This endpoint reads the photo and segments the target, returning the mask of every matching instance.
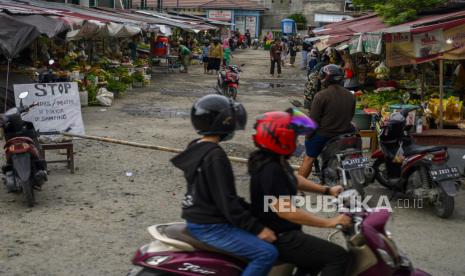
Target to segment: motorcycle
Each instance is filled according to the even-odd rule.
[[[258,38],[256,36],[252,41],[252,46],[254,50],[256,50],[260,47],[260,43]]]
[[[447,166],[448,154],[447,146],[420,146],[415,143],[413,137],[408,134],[408,126],[406,126],[406,119],[409,113],[420,108],[416,108],[404,109],[399,112],[393,113],[388,121],[381,127],[380,142],[380,149],[371,156],[375,160],[373,167],[375,174],[375,179],[383,186],[396,192],[399,192],[416,199],[426,199],[433,205],[436,215],[442,218],[447,218],[451,216],[454,210],[455,206],[454,198],[459,188],[461,176],[458,167],[451,167]]]
[[[241,69],[236,65],[230,65],[228,66],[223,66],[222,69],[218,73],[216,90],[217,90],[219,94],[226,96],[235,100],[237,96],[237,91],[239,84],[239,80]],[[240,65],[243,66],[245,65]]]
[[[6,159],[6,164],[1,168],[4,176],[3,180],[8,192],[19,193],[24,193],[28,206],[33,207],[35,203],[34,189],[40,189],[43,183],[47,181],[47,168],[46,161],[40,156],[41,148],[38,139],[39,135],[31,122],[21,120],[21,115],[28,112],[32,108],[37,105],[37,103],[27,106],[23,105],[22,100],[27,97],[28,92],[23,92],[19,94],[20,102],[20,107],[14,107],[8,110],[3,116],[2,128],[6,143],[4,147]]]
[[[361,136],[355,131],[331,138],[323,149],[319,157],[319,161],[315,163],[315,171],[319,176],[322,184],[333,186],[341,184],[345,188],[351,188],[356,189],[362,196],[366,195],[364,189],[372,180],[374,173],[370,166],[368,158],[363,156]]]
[[[36,73],[35,81],[38,83],[47,83],[62,82],[66,82],[70,81],[69,77],[62,77],[56,74],[55,73],[52,68],[53,64],[55,63],[53,59],[52,59],[50,60],[49,61],[49,65],[46,70],[41,71],[40,73]]]
[[[155,240],[139,248],[133,258],[132,263],[136,266],[126,275],[131,276],[192,275],[219,275],[230,276],[241,275],[242,271],[247,263],[245,259],[217,249],[203,243],[191,236],[186,228],[185,223],[169,223],[150,226],[148,230]],[[389,214],[386,209],[371,213],[364,211],[360,212],[357,208],[351,208],[349,212],[343,211],[352,218],[353,224],[349,229],[344,230],[338,225],[338,231],[331,234],[328,238],[329,241],[337,232],[342,231],[346,239],[348,251],[354,257],[350,267],[351,275],[369,276],[374,275],[399,275],[426,276],[430,274],[414,268],[411,262],[397,247],[392,239],[391,234],[384,228],[389,218]],[[286,276],[297,275],[298,269],[287,263],[282,263],[278,261],[269,273],[270,276]],[[348,190],[341,193],[339,202],[353,202],[358,194],[355,190]]]

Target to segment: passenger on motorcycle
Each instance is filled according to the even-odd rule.
[[[276,249],[271,243],[275,241],[276,237],[273,231],[263,225],[256,217],[252,216],[249,210],[249,204],[237,195],[232,168],[229,160],[224,150],[219,146],[220,142],[232,139],[235,130],[244,129],[246,122],[246,111],[242,105],[228,98],[218,95],[207,95],[196,101],[191,109],[191,121],[196,130],[202,137],[191,142],[185,151],[172,159],[172,163],[183,171],[187,182],[187,192],[182,203],[182,216],[187,222],[187,228],[192,236],[209,245],[241,257],[247,258],[249,262],[242,275],[253,276],[263,276],[267,275],[276,259],[278,254]]]
[[[333,137],[354,131],[354,128],[351,122],[355,111],[355,99],[351,92],[341,86],[344,76],[342,69],[338,65],[330,64],[323,67],[320,71],[319,76],[323,89],[314,96],[310,110],[310,118],[317,123],[319,127],[313,136],[308,136],[305,142],[306,155],[300,169],[298,174],[306,178],[311,174],[313,164],[315,160],[323,150],[327,142]]]
[[[296,142],[298,135],[307,135],[317,127],[315,122],[296,109],[291,109],[285,112],[272,112],[266,113],[259,117],[255,126],[256,132],[253,139],[258,149],[251,154],[248,163],[248,170],[251,177],[251,186],[250,186],[253,215],[259,218],[261,222],[272,229],[279,237],[274,244],[278,249],[280,260],[297,266],[300,272],[308,273],[325,276],[332,275],[336,276],[344,275],[348,265],[349,255],[342,247],[311,235],[305,234],[302,230],[302,225],[327,228],[334,228],[339,225],[346,227],[350,226],[351,220],[347,215],[341,215],[331,218],[317,216],[297,207],[293,210],[290,206],[295,204],[292,197],[297,195],[297,190],[336,196],[342,191],[342,186],[326,187],[314,183],[295,173],[287,161],[296,149]]]

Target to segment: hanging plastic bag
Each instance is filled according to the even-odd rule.
[[[393,159],[393,163],[397,163],[400,164],[404,161],[405,157],[403,147],[403,142],[400,142],[400,144],[399,148],[396,153]]]

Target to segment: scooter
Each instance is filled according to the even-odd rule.
[[[20,107],[15,107],[10,109],[4,114],[3,119],[2,128],[6,142],[4,148],[5,149],[6,163],[2,168],[4,176],[3,180],[8,192],[19,193],[24,193],[28,206],[33,207],[35,203],[34,189],[40,189],[43,183],[47,181],[47,167],[46,162],[41,156],[40,151],[41,151],[38,139],[39,135],[31,122],[21,120],[21,115],[28,112],[32,108],[37,105],[37,103],[27,106],[23,105],[22,100],[28,96],[28,92],[23,92],[19,94],[20,102]]]
[[[237,96],[237,91],[239,84],[239,80],[241,69],[236,65],[230,65],[228,66],[223,66],[222,69],[218,73],[216,90],[217,90],[219,94],[226,96],[235,100]],[[241,67],[243,66],[245,65],[241,65]]]
[[[260,47],[260,43],[258,38],[256,37],[254,38],[253,38],[252,42],[252,46],[254,50],[256,50]]]
[[[69,77],[61,77],[56,74],[55,73],[52,68],[52,67],[55,62],[52,58],[49,62],[49,66],[44,70],[39,73],[36,72],[35,82],[40,83],[47,83],[62,82],[66,82],[70,81]]]
[[[408,128],[406,124],[407,113],[420,108],[416,108],[404,109],[399,112],[393,113],[388,121],[381,127],[380,142],[380,149],[371,156],[375,161],[373,165],[376,180],[383,186],[396,192],[399,192],[416,199],[426,199],[433,205],[436,215],[443,218],[449,218],[453,213],[455,204],[454,199],[461,184],[460,180],[461,176],[458,167],[450,167],[447,165],[448,153],[446,146],[420,146],[415,144],[414,140],[408,133]]]
[[[197,240],[189,234],[184,223],[169,223],[150,226],[148,230],[155,240],[138,249],[132,261],[135,267],[126,275],[130,276],[193,275],[207,275],[240,276],[247,262],[242,258],[211,247]],[[397,275],[428,276],[428,273],[413,268],[411,261],[397,248],[390,233],[384,228],[389,218],[389,214],[387,210],[370,213],[365,211],[360,212],[358,208],[349,208],[343,207],[343,212],[352,218],[353,226],[345,230],[338,226],[338,231],[331,234],[328,238],[330,240],[337,232],[342,231],[346,237],[347,247],[354,260],[350,267],[351,275],[369,276],[380,275],[386,276]],[[287,276],[296,275],[298,269],[291,264],[277,262],[268,275],[273,276]],[[350,204],[359,196],[355,190],[348,190],[340,194],[339,202],[345,202],[344,207]]]
[[[346,189],[350,188],[355,189],[363,196],[365,195],[364,189],[372,180],[374,173],[369,163],[368,158],[363,156],[361,136],[355,131],[336,136],[329,140],[319,156],[319,162],[315,163],[315,171],[319,176],[322,184],[328,185],[330,186],[341,185]],[[321,162],[321,167],[318,166]]]

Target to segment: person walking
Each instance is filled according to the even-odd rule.
[[[218,38],[215,38],[212,45],[210,45],[209,54],[209,58],[208,65],[207,69],[209,73],[213,70],[215,70],[217,74],[220,69],[221,63],[224,54],[223,52],[223,48]]]
[[[277,64],[277,68],[278,76],[279,78],[281,74],[281,59],[282,47],[280,43],[279,39],[276,39],[272,45],[270,49],[270,56],[271,64],[270,73],[271,77],[274,77],[275,65],[276,64]]]
[[[247,42],[247,47],[250,48],[251,46],[251,34],[249,30],[250,29],[247,29],[245,35]]]
[[[233,58],[230,47],[229,46],[228,44],[223,50],[224,54],[224,64],[225,66],[229,66],[230,62],[231,62],[231,58]]]

